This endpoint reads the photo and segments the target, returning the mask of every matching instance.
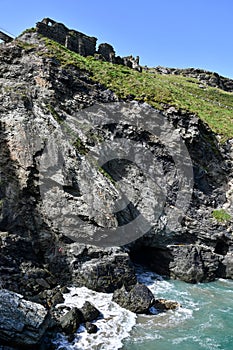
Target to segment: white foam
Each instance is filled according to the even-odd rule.
[[[82,325],[78,330],[74,341],[72,345],[68,343],[65,337],[59,334],[56,340],[56,344],[59,344],[60,348],[64,347],[68,350],[84,350],[88,349],[97,350],[116,350],[121,348],[123,339],[127,338],[136,322],[136,314],[122,308],[111,300],[112,298],[112,294],[98,293],[83,287],[79,288],[71,288],[69,293],[64,295],[65,300],[64,305],[72,307],[82,307],[85,301],[89,301],[95,305],[104,316],[94,322],[98,328],[98,332],[95,334],[88,334]]]

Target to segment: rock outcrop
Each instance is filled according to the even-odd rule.
[[[124,287],[133,289],[137,281],[131,260],[149,265],[155,271],[190,282],[211,281],[218,277],[233,278],[232,241],[232,221],[219,222],[211,215],[214,209],[227,205],[232,215],[232,194],[230,187],[232,172],[232,142],[228,141],[225,145],[219,145],[218,139],[204,122],[195,115],[169,106],[164,106],[164,112],[157,111],[147,104],[134,101],[123,102],[111,91],[92,80],[89,73],[71,64],[62,66],[36,31],[24,34],[17,40],[0,47],[1,122],[0,127],[0,241],[1,283],[4,288],[23,293],[25,297],[40,300],[47,306],[56,305],[63,298],[55,286],[71,284],[78,286],[84,285],[89,288],[104,292],[113,292]],[[189,195],[190,200],[181,220],[170,226],[171,213],[180,194],[179,171],[172,156],[178,156],[180,151],[174,140],[177,135],[183,139],[192,164],[194,186],[185,188],[182,194]],[[158,178],[155,186],[150,176],[145,176],[142,170],[126,157],[106,159],[103,167],[95,165],[92,158],[101,143],[109,143],[116,151],[119,138],[123,143],[123,155],[132,153],[129,145],[135,145],[136,155],[140,161],[141,150],[144,156],[150,153],[148,171],[158,171]],[[166,148],[161,137],[151,134],[152,123],[146,131],[141,127],[143,119],[148,121],[152,113],[156,113],[157,130],[166,123],[166,133],[170,126],[175,134],[167,136],[170,149]],[[96,54],[115,63],[114,48],[104,43]],[[146,219],[128,231],[121,228],[142,218]],[[45,27],[63,28],[66,36],[73,35],[63,27],[44,23]],[[111,123],[102,123],[108,112],[112,116]],[[128,118],[125,122],[118,119],[126,109]],[[101,109],[91,110],[89,118],[86,110],[101,104]],[[118,228],[122,239],[120,245],[115,233]],[[118,185],[125,181],[126,186],[121,191]],[[107,244],[103,247],[100,243],[102,236]],[[161,188],[166,190],[166,196],[161,196]],[[186,164],[187,158],[183,157],[181,164]],[[148,229],[141,234],[144,226]]]
[[[205,88],[205,85],[222,89],[222,90],[230,92],[233,92],[233,80],[222,76],[217,73],[215,73],[201,69],[193,68],[177,69],[179,68],[170,68],[158,66],[154,68],[151,70],[165,75],[168,74],[178,75],[182,75],[186,77],[195,78],[199,80],[200,82],[201,87]]]
[[[5,288],[35,296],[49,288],[54,288],[58,282],[80,284],[99,291],[111,292],[125,285],[135,285],[136,278],[128,253],[137,261],[145,262],[148,256],[154,269],[181,279],[183,270],[191,272],[186,281],[201,281],[212,280],[216,277],[232,277],[231,249],[232,245],[231,221],[220,223],[213,219],[212,210],[230,201],[230,194],[226,197],[231,171],[231,143],[220,148],[216,136],[196,115],[168,107],[158,114],[159,126],[165,119],[184,140],[194,167],[194,187],[190,205],[180,225],[170,231],[166,229],[169,218],[168,211],[174,207],[179,190],[177,174],[173,159],[161,140],[152,136],[149,132],[136,127],[138,121],[133,114],[129,115],[127,124],[120,123],[101,126],[101,118],[97,128],[93,127],[92,122],[82,110],[99,102],[106,106],[112,102],[114,107],[107,111],[118,116],[122,111],[118,96],[91,80],[88,74],[70,65],[64,68],[54,58],[47,55],[48,49],[36,32],[23,34],[20,40],[2,46],[0,51],[1,115],[1,152],[0,156],[1,176],[0,190],[1,200],[0,227],[4,253],[0,256],[2,263],[2,283]],[[144,150],[148,149],[154,157],[158,169],[162,169],[164,176],[159,178],[159,186],[166,186],[167,196],[160,215],[154,214],[153,208],[158,205],[155,194],[148,189],[154,184],[131,162],[114,160],[106,164],[105,170],[95,168],[86,154],[97,146],[99,139],[114,144],[114,136],[138,143]],[[122,227],[136,218],[141,212],[154,223],[146,235],[138,239],[132,239],[127,248],[92,248],[91,244],[101,229]],[[144,116],[148,117],[156,111],[148,105],[130,101],[129,110],[143,111]],[[123,178],[129,183],[128,192],[131,203],[126,202],[116,185]],[[102,49],[101,56],[113,53],[113,48],[105,45]],[[117,199],[121,199],[121,209],[114,214],[112,209]],[[83,242],[73,243],[72,233],[84,237]],[[200,255],[198,269],[196,263],[196,255]],[[82,129],[80,125],[86,125],[89,131]],[[132,230],[132,237],[138,237],[136,233]],[[80,222],[76,228],[76,218]],[[128,106],[122,102],[123,109]],[[146,196],[139,198],[145,192]],[[176,245],[174,249],[168,247]]]
[[[140,314],[148,314],[150,313],[150,309],[153,305],[155,300],[154,297],[153,293],[149,290],[149,288],[142,284],[137,284],[128,290],[123,286],[121,289],[117,290],[114,292],[112,300],[120,305],[120,306],[125,308],[135,313]]]
[[[2,289],[4,290],[0,290],[0,343],[5,343],[9,345],[31,349],[39,345],[50,323],[50,317],[48,312],[42,305],[26,301],[21,295]]]

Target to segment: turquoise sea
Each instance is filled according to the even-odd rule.
[[[194,285],[175,280],[166,280],[154,273],[138,268],[138,279],[149,287],[157,298],[164,298],[178,301],[182,306],[177,310],[150,316],[138,316],[121,308],[116,304],[112,302],[110,294],[98,293],[91,291],[84,287],[80,288],[71,288],[70,293],[64,295],[68,306],[82,306],[84,301],[88,300],[97,306],[105,318],[95,321],[99,332],[91,335],[87,334],[84,327],[80,327],[73,343],[69,344],[63,336],[59,335],[56,341],[58,349],[77,350],[115,350],[119,349],[128,350],[233,350],[233,281],[221,279],[215,282]]]
[[[183,308],[175,312],[172,311],[168,313],[150,317],[142,317],[137,320],[137,324],[133,329],[131,333],[131,337],[124,342],[123,350],[198,350],[202,349],[215,350],[233,350],[233,281],[221,279],[215,282],[202,284],[193,285],[178,281],[173,281],[157,280],[158,276],[149,272],[139,273],[139,279],[151,288],[156,296],[179,301]]]

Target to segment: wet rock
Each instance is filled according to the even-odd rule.
[[[177,246],[169,246],[169,249],[173,257],[171,262],[169,266],[170,270],[170,277],[180,279],[186,282],[194,283],[201,282],[207,282],[212,281],[219,277],[219,271],[221,271],[223,256],[214,253],[213,249],[204,246],[196,245],[181,245]]]
[[[231,279],[233,279],[233,252],[229,252],[225,257],[223,261],[223,265],[225,269],[225,277]]]
[[[6,342],[15,346],[24,347],[31,347],[38,345],[50,324],[50,317],[48,312],[42,305],[27,301],[21,295],[5,290],[0,290],[0,341]]]
[[[61,317],[60,321],[60,325],[63,332],[68,335],[76,332],[83,320],[82,313],[76,308],[74,308],[69,311],[63,316]]]
[[[142,284],[138,283],[128,291],[126,289],[124,286],[120,289],[114,292],[112,300],[122,307],[127,309],[135,313],[140,314],[148,314],[149,312],[150,307],[153,305],[154,301],[154,297],[153,293],[149,290],[149,288]]]
[[[96,325],[89,322],[86,322],[85,327],[88,333],[91,334],[97,333],[98,329],[98,327]]]
[[[105,292],[110,293],[124,285],[129,286],[136,284],[136,278],[134,266],[130,260],[128,253],[119,248],[111,248],[101,249],[97,247],[78,246],[74,244],[71,249],[67,252],[68,259],[72,261],[72,265],[73,282],[75,285],[84,286],[99,292]]]
[[[156,299],[153,304],[153,307],[157,310],[161,312],[169,310],[176,310],[180,305],[179,303],[174,301],[163,299]]]
[[[99,310],[92,304],[90,302],[86,301],[80,310],[83,316],[83,318],[85,322],[89,322],[94,320],[101,316],[101,314]]]

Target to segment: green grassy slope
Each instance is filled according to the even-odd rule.
[[[71,51],[51,40],[44,38],[48,50],[45,54],[50,57],[54,57],[59,60],[63,66],[73,65],[83,70],[88,71],[92,80],[102,84],[116,93],[121,98],[125,98],[130,95],[136,100],[147,102],[159,110],[163,110],[165,105],[173,106],[179,109],[195,113],[204,121],[207,123],[214,132],[220,134],[222,142],[233,137],[233,93],[228,93],[216,88],[209,87],[201,88],[198,80],[181,76],[171,75],[162,75],[149,70],[141,73],[121,65],[115,65],[110,63],[97,60],[93,57],[83,57]]]

